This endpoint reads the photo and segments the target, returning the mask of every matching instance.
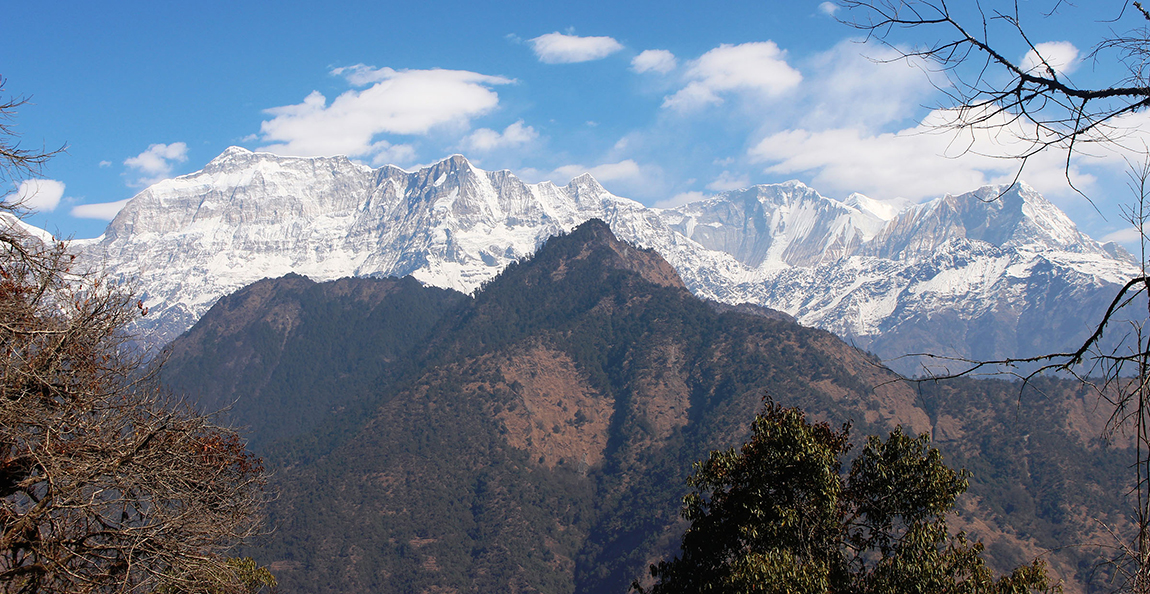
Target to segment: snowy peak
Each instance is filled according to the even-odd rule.
[[[843,203],[845,205],[854,208],[869,215],[875,219],[883,221],[888,221],[892,219],[905,209],[905,205],[900,203],[885,202],[873,199],[860,193],[851,193]]]
[[[476,169],[461,155],[454,155],[444,160],[411,174],[408,193],[413,201],[425,203],[430,209],[430,217],[439,223],[446,223],[450,218],[470,228],[482,221],[492,221],[504,218],[504,212],[485,173]]]
[[[946,243],[961,240],[979,241],[995,247],[1039,251],[1052,249],[1096,253],[1106,253],[1099,244],[1079,232],[1073,222],[1059,209],[1025,183],[1020,182],[1011,186],[986,186],[961,195],[948,195],[903,211],[889,221],[862,253],[887,258],[906,258],[929,257]]]
[[[567,194],[573,198],[577,204],[583,207],[593,207],[601,202],[605,196],[614,197],[589,173],[584,173],[572,179],[564,188]]]
[[[254,158],[257,158],[257,153],[238,146],[230,146],[219,155],[213,159],[204,167],[203,171],[208,172],[237,167],[242,163],[249,162]]]
[[[18,237],[28,237],[37,240],[41,243],[46,245],[50,245],[54,244],[58,241],[52,233],[28,223],[8,212],[0,212],[0,228],[4,233]]]
[[[883,222],[872,214],[823,196],[799,182],[793,181],[781,184],[759,185],[747,189],[726,192],[713,198],[666,211],[664,217],[674,229],[709,249],[731,254],[742,263],[752,268],[787,266],[811,266],[852,254],[880,228]]]
[[[856,194],[838,202],[799,182],[754,186],[672,209],[652,209],[612,194],[587,173],[563,185],[524,182],[508,171],[485,172],[458,154],[413,172],[390,166],[372,169],[343,157],[284,157],[231,147],[200,171],[154,185],[134,197],[98,239],[75,243],[94,264],[145,292],[154,343],[161,344],[190,327],[217,299],[259,279],[297,273],[319,282],[351,276],[413,276],[423,283],[470,293],[513,263],[535,253],[548,238],[568,232],[590,219],[602,219],[618,239],[658,252],[679,274],[653,274],[671,284],[681,282],[696,295],[729,303],[751,303],[786,312],[805,324],[829,329],[889,356],[939,349],[921,340],[948,340],[989,319],[1002,338],[988,342],[980,331],[970,330],[970,345],[951,354],[975,356],[994,346],[993,356],[1017,354],[1019,337],[1042,337],[1025,316],[1041,321],[1066,318],[1033,304],[1043,302],[1081,313],[1091,299],[1112,300],[1111,286],[1133,275],[1130,259],[1080,234],[1065,215],[1028,186],[990,187],[897,211],[894,206]],[[1017,337],[1001,328],[1018,326]],[[900,334],[921,342],[897,341]]]
[[[1013,191],[1021,198],[1019,207],[1024,217],[1014,235],[1013,241],[1020,243],[1030,241],[1052,243],[1068,249],[1087,243],[1092,244],[1096,243],[1081,233],[1065,213],[1028,185],[1019,182]]]
[[[231,147],[202,170],[157,184],[136,195],[111,223],[101,239],[77,245],[95,262],[108,262],[114,275],[137,283],[146,290],[158,324],[168,326],[170,332],[180,333],[218,298],[257,280],[295,272],[321,282],[347,276],[413,276],[425,283],[470,292],[512,262],[532,253],[545,239],[594,217],[609,219],[617,209],[632,210],[642,206],[612,195],[588,174],[561,188],[549,183],[526,185],[508,172],[489,173],[476,168],[460,154],[410,173],[394,166],[372,169],[341,157],[286,157]],[[633,228],[628,239],[641,233]]]

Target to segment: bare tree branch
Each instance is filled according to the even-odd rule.
[[[990,155],[1019,160],[1020,172],[1029,158],[1049,149],[1066,152],[1064,175],[1073,188],[1071,158],[1090,144],[1118,144],[1126,132],[1119,119],[1150,106],[1150,83],[1145,69],[1150,50],[1145,26],[1098,42],[1089,57],[1100,60],[1105,52],[1117,52],[1116,60],[1127,68],[1129,75],[1107,86],[1085,87],[1072,83],[1029,38],[1015,3],[1010,10],[988,12],[978,4],[974,23],[966,23],[953,13],[946,0],[843,0],[839,3],[847,10],[843,22],[895,50],[899,58],[927,64],[946,77],[947,84],[937,86],[947,99],[941,106],[954,112],[954,118],[941,127],[958,132],[1009,133],[1025,147],[1006,155]],[[896,42],[897,34],[907,30],[921,30],[926,36],[938,36],[937,41],[905,49]],[[1000,48],[1015,43],[1027,48],[1037,57],[1033,68],[1009,58]],[[999,38],[992,38],[992,31],[1006,30]],[[1147,14],[1136,2],[1137,10]]]
[[[1028,36],[1016,3],[1003,2],[1007,9],[988,11],[979,3],[967,23],[953,13],[946,0],[840,0],[850,16],[844,22],[896,50],[900,58],[928,63],[946,76],[947,84],[939,86],[947,101],[941,106],[955,116],[940,127],[957,132],[1011,135],[1021,141],[1021,148],[1000,157],[1019,160],[1018,175],[1031,158],[1047,150],[1064,151],[1063,173],[1073,188],[1071,160],[1090,145],[1121,146],[1128,131],[1122,128],[1122,118],[1150,107],[1150,14],[1139,1],[1131,4],[1142,17],[1133,29],[1099,41],[1087,57],[1097,62],[1112,59],[1127,71],[1124,77],[1108,85],[1087,88],[1073,84]],[[1109,438],[1120,432],[1134,439],[1132,518],[1137,534],[1120,534],[1107,526],[1114,540],[1101,548],[1109,552],[1104,561],[1122,581],[1117,586],[1123,592],[1150,592],[1150,277],[1147,273],[1147,225],[1150,221],[1150,150],[1142,146],[1143,163],[1131,166],[1129,187],[1134,198],[1123,214],[1139,236],[1141,271],[1122,286],[1085,341],[1075,349],[1030,357],[983,361],[937,357],[923,353],[908,356],[933,358],[924,378],[911,381],[934,381],[964,376],[1005,375],[1020,379],[1020,392],[1040,373],[1058,373],[1077,378],[1111,408],[1103,436]],[[907,29],[939,40],[902,50],[894,37]],[[1034,66],[1011,60],[1002,48],[1027,47]],[[1117,23],[1126,12],[1127,3],[1119,1]],[[1050,17],[1063,7],[1060,0],[1044,16]]]
[[[62,241],[44,241],[26,234],[18,222],[19,206],[0,202],[0,591],[7,593],[43,592],[192,593],[255,592],[275,585],[270,573],[247,560],[228,558],[231,550],[260,531],[266,474],[261,461],[248,451],[239,435],[162,390],[157,378],[158,364],[147,362],[130,344],[129,324],[145,311],[138,299],[94,274],[80,269]],[[0,102],[0,175],[33,174],[54,152],[24,150],[14,143],[7,123],[23,99]]]

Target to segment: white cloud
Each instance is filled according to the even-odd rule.
[[[1135,226],[1131,226],[1112,232],[1102,237],[1101,242],[1113,242],[1128,245],[1138,245],[1142,240],[1143,233]]]
[[[818,9],[824,14],[828,16],[834,16],[839,8],[837,4],[827,1],[829,2],[823,2],[819,4]]]
[[[553,173],[557,179],[572,179],[584,173],[590,173],[598,182],[633,181],[639,181],[644,177],[640,167],[634,160],[628,159],[616,163],[604,164],[589,168],[579,165],[568,165],[557,168]]]
[[[772,41],[731,45],[725,44],[709,51],[699,58],[690,62],[686,74],[687,86],[664,100],[663,107],[684,111],[724,102],[720,94],[736,92],[768,97],[775,97],[799,85],[803,77],[798,71],[787,64],[784,52]]]
[[[1045,75],[1047,65],[1054,70],[1056,74],[1061,75],[1073,72],[1079,64],[1079,50],[1070,42],[1061,41],[1039,43],[1025,55],[1020,64],[1023,71],[1029,72],[1037,69],[1039,75]]]
[[[387,164],[412,164],[416,158],[416,152],[414,147],[409,144],[391,144],[384,140],[380,140],[372,144],[369,153],[372,155],[371,164],[376,167]]]
[[[929,101],[937,91],[926,70],[900,58],[899,50],[873,43],[864,44],[853,40],[845,40],[803,62],[804,73],[808,75],[798,91],[802,99],[794,103],[801,106],[795,118],[799,127],[819,129],[850,126],[871,130],[877,130],[893,122],[898,122],[921,111],[920,106]]]
[[[645,50],[631,60],[632,69],[636,72],[641,73],[652,71],[658,72],[664,74],[674,69],[677,65],[677,60],[673,53],[667,50],[658,49],[656,50]]]
[[[101,160],[98,164],[99,168],[104,168],[111,167],[112,163],[111,161],[105,160]]]
[[[844,194],[858,192],[880,199],[902,197],[916,201],[950,192],[957,193],[992,183],[1011,183],[1020,162],[1002,156],[1019,153],[1021,147],[1028,146],[1003,119],[998,131],[980,130],[958,134],[940,131],[940,126],[954,119],[954,111],[936,110],[915,127],[889,133],[870,134],[857,128],[837,128],[818,131],[795,129],[769,135],[749,151],[752,158],[768,164],[765,172],[782,175],[811,174],[810,183],[824,192]],[[1028,160],[1022,178],[1044,194],[1066,194],[1063,154],[1048,150]],[[1070,173],[1079,186],[1085,189],[1094,184],[1094,178],[1073,166]]]
[[[467,150],[478,152],[486,152],[497,149],[519,147],[538,139],[538,134],[533,127],[524,125],[523,119],[518,121],[510,125],[501,133],[491,129],[483,128],[476,130],[463,140],[462,146]]]
[[[26,208],[41,212],[50,212],[56,208],[64,194],[65,184],[59,181],[47,179],[29,179],[21,182],[14,193],[7,201],[20,204]]]
[[[147,186],[169,177],[175,163],[181,163],[187,161],[187,145],[181,141],[169,144],[150,144],[148,149],[136,156],[125,159],[124,164],[138,176],[134,181],[129,182],[129,186]]]
[[[673,208],[710,198],[711,196],[698,191],[690,191],[677,194],[668,199],[656,202],[654,205],[655,208]]]
[[[749,176],[745,175],[737,175],[733,174],[728,171],[723,171],[718,178],[706,185],[706,189],[719,192],[746,188],[750,186]]]
[[[356,86],[371,85],[361,91],[349,90],[328,103],[327,98],[315,90],[299,104],[277,107],[265,110],[272,118],[261,123],[261,139],[265,144],[259,150],[295,156],[344,155],[356,157],[376,157],[396,147],[404,154],[415,151],[408,145],[396,145],[386,142],[372,142],[378,134],[424,135],[436,127],[447,125],[466,126],[471,119],[497,108],[499,97],[490,87],[515,82],[510,79],[464,71],[435,69],[429,70],[398,70],[357,65],[333,70]]]
[[[360,63],[350,66],[333,68],[330,73],[334,76],[342,76],[353,86],[361,87],[387,80],[395,71],[387,67],[379,69]]]
[[[541,62],[550,64],[567,63],[575,63],[601,59],[624,48],[623,45],[611,37],[582,37],[552,32],[529,40],[537,57]]]
[[[627,159],[616,162],[604,163],[596,166],[588,167],[581,164],[569,164],[547,171],[528,167],[516,169],[516,175],[530,183],[537,183],[547,180],[562,185],[585,173],[589,173],[614,194],[630,198],[639,198],[644,197],[652,199],[666,195],[663,169],[656,165],[638,163],[632,159]]]
[[[98,219],[109,221],[115,218],[118,213],[127,203],[130,199],[119,200],[119,201],[78,205],[73,207],[70,212],[71,216],[78,218]]]

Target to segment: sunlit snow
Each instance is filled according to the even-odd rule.
[[[950,307],[967,317],[1019,298],[1016,285],[1041,261],[1088,284],[1120,283],[1138,273],[1132,262],[1112,257],[1098,243],[1080,233],[1063,213],[1028,186],[983,188],[968,195],[945,197],[907,210],[854,193],[840,203],[798,182],[750,187],[672,209],[653,209],[610,193],[588,174],[560,187],[549,182],[526,184],[507,171],[485,172],[458,155],[414,173],[391,166],[372,169],[341,157],[284,157],[232,147],[199,171],[152,186],[131,199],[100,238],[73,243],[94,263],[145,293],[154,325],[165,339],[185,330],[220,297],[256,280],[295,272],[321,282],[347,276],[413,276],[425,283],[470,293],[516,259],[531,254],[547,238],[592,218],[604,219],[621,239],[658,250],[679,272],[687,286],[698,295],[733,303],[750,302],[786,311],[805,323],[856,336],[874,335],[929,307]],[[988,221],[977,228],[967,228],[966,219]]]

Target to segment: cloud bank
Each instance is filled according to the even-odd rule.
[[[539,135],[533,127],[525,125],[523,120],[519,120],[504,129],[502,133],[486,128],[477,129],[464,139],[462,146],[465,150],[484,153],[500,149],[521,147],[537,139]]]
[[[1039,71],[1035,74],[1047,75],[1047,66],[1058,75],[1068,74],[1074,71],[1080,63],[1079,50],[1070,42],[1060,41],[1039,43],[1023,57],[1020,66],[1025,72]]]

